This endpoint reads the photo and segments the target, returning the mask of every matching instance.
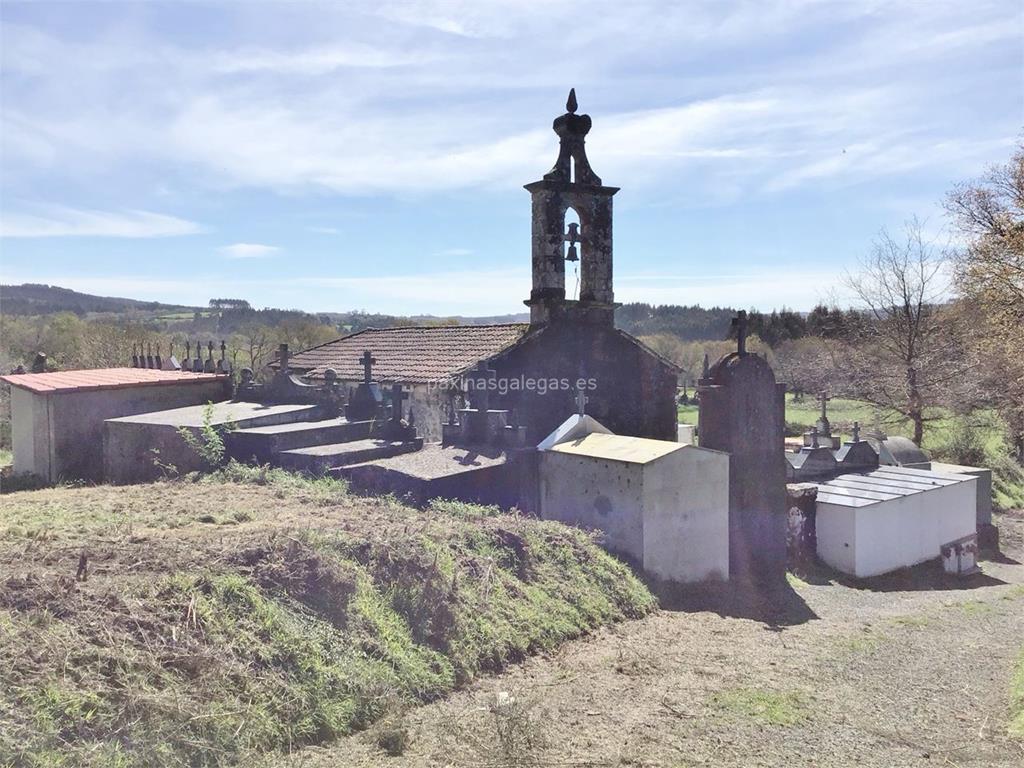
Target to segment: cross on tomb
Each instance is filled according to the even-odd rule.
[[[746,343],[748,332],[748,320],[746,310],[740,310],[735,318],[732,319],[731,326],[736,329],[737,341],[737,351],[739,355],[743,355],[747,354],[746,349]]]
[[[290,370],[289,365],[289,349],[288,344],[284,343],[279,345],[279,351],[278,355],[279,367],[280,372],[286,373]]]
[[[372,366],[377,363],[377,361],[369,350],[364,350],[360,363],[364,370],[364,384],[370,384],[372,379]]]
[[[585,415],[585,408],[590,399],[585,393],[582,387],[578,387],[575,399],[577,411],[578,415],[582,416]]]
[[[397,383],[390,388],[390,395],[392,403],[392,421],[399,422],[402,418],[403,409],[402,402],[410,397],[408,393],[404,392],[401,384]]]
[[[816,449],[820,447],[819,444],[819,434],[817,426],[813,426],[810,431],[811,441],[811,447]]]
[[[853,424],[852,441],[855,442],[860,442],[860,428],[859,421],[855,421]]]

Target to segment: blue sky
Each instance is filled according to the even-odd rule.
[[[358,309],[407,314],[494,314],[520,311],[529,290],[529,197],[521,186],[542,176],[558,153],[550,121],[562,112],[570,85],[595,123],[587,142],[591,163],[606,184],[622,187],[615,200],[615,287],[617,300],[808,309],[824,297],[844,298],[838,281],[880,230],[919,215],[934,238],[945,241],[941,199],[951,185],[1009,157],[1022,131],[1022,11],[1020,1],[812,2],[546,2],[306,3],[2,2],[2,157],[0,163],[0,280],[46,282],[94,293],[200,304],[215,296],[314,311]]]

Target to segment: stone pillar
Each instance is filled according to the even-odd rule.
[[[729,494],[730,579],[761,582],[784,580],[786,564],[786,461],[784,451],[785,384],[778,384],[768,363],[758,355],[738,352],[723,356],[699,382],[699,443],[701,447],[730,453]]]

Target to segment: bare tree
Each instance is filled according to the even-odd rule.
[[[965,380],[967,341],[948,310],[945,294],[947,288],[944,268],[947,262],[947,254],[923,238],[921,222],[915,219],[906,224],[903,236],[897,239],[884,229],[877,237],[869,254],[861,260],[859,273],[847,275],[844,281],[861,305],[865,320],[852,339],[850,367],[856,395],[873,403],[897,412],[913,423],[913,441],[923,443],[925,422],[930,421],[929,408],[948,398],[950,388]]]
[[[1005,421],[1010,442],[1018,461],[1024,461],[1024,144],[1005,165],[994,166],[978,181],[957,186],[947,198],[946,207],[968,242],[956,262],[956,282],[962,295],[977,311],[978,348],[986,357],[985,390]]]

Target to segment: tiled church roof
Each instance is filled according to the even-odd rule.
[[[320,379],[326,368],[334,368],[341,380],[362,380],[363,369],[360,359],[365,349],[371,351],[376,362],[372,370],[373,380],[383,383],[425,383],[439,380],[473,367],[478,361],[489,358],[517,343],[529,330],[529,324],[502,324],[431,327],[402,327],[364,330],[293,355],[289,362],[289,368]]]

